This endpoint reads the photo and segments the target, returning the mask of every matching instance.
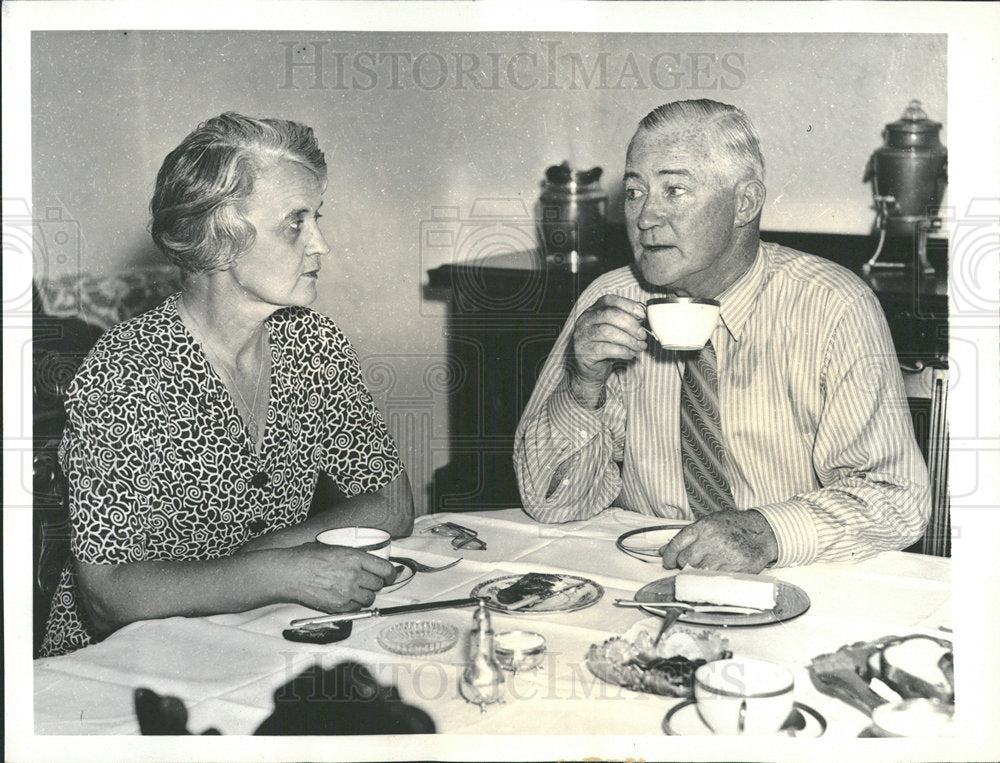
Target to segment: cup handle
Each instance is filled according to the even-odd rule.
[[[739,710],[738,717],[737,733],[740,735],[744,735],[746,718],[747,704],[746,699],[742,699]]]

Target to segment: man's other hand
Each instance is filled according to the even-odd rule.
[[[701,569],[751,573],[755,574],[777,559],[777,541],[772,529],[762,514],[754,510],[718,512],[705,516],[678,532],[676,536],[661,549],[663,567],[667,569],[690,567]]]

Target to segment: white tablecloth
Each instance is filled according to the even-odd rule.
[[[632,597],[640,586],[668,574],[658,566],[632,558],[615,549],[614,540],[624,531],[657,523],[652,519],[613,509],[589,521],[543,526],[514,510],[420,517],[412,537],[393,543],[394,555],[411,553],[431,563],[464,555],[457,567],[435,574],[419,574],[406,586],[377,598],[378,607],[468,596],[475,584],[499,575],[537,571],[571,572],[592,578],[605,588],[604,598],[596,605],[573,613],[516,616],[493,613],[494,631],[518,628],[538,631],[547,639],[548,653],[542,669],[509,678],[507,701],[482,712],[459,697],[456,681],[464,665],[463,641],[443,654],[412,659],[391,654],[377,645],[377,633],[395,620],[387,618],[358,621],[349,640],[325,646],[292,643],[280,636],[290,619],[314,614],[298,605],[275,605],[243,613],[199,618],[175,618],[131,624],[101,643],[69,655],[34,661],[35,734],[137,734],[132,691],[139,686],[181,698],[190,712],[188,728],[195,734],[213,726],[226,735],[249,735],[272,711],[272,692],[316,661],[327,667],[348,659],[365,663],[380,682],[395,684],[405,701],[424,707],[443,734],[607,734],[639,736],[660,735],[663,716],[677,700],[634,693],[601,682],[589,674],[582,660],[591,644],[623,633],[647,616],[640,611],[613,607],[615,597]],[[762,627],[725,629],[734,654],[783,662],[796,672],[796,700],[817,709],[828,721],[827,737],[855,737],[869,724],[865,715],[814,690],[804,669],[813,656],[849,643],[888,635],[924,632],[939,635],[950,626],[950,560],[896,552],[855,564],[822,564],[773,571],[774,576],[802,587],[812,600],[810,611],[793,621]],[[447,538],[420,530],[447,518],[477,530],[489,549],[454,552]],[[471,609],[431,612],[409,617],[437,619],[469,630]]]

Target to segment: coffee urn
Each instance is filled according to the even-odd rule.
[[[573,171],[567,161],[547,168],[538,204],[538,228],[540,248],[548,264],[567,264],[574,273],[583,261],[596,260],[600,255],[604,245],[607,198],[600,185],[601,168],[597,167],[584,171]]]
[[[869,158],[863,182],[871,182],[880,238],[876,252],[864,267],[867,272],[874,268],[893,268],[910,267],[909,257],[901,261],[878,261],[888,239],[892,251],[915,252],[915,266],[925,273],[934,273],[927,258],[926,241],[928,232],[940,228],[939,210],[947,182],[947,151],[940,141],[941,123],[930,120],[918,100],[912,100],[899,120],[886,124],[883,133],[884,142]]]

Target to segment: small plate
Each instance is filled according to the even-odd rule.
[[[401,569],[398,573],[395,581],[391,584],[385,586],[377,593],[389,593],[398,590],[410,582],[415,575],[415,570],[408,564],[401,562],[393,562],[394,566]]]
[[[455,645],[458,639],[459,631],[455,626],[434,620],[427,621],[405,621],[388,626],[381,631],[377,638],[379,645],[388,651],[398,654],[411,656],[436,654],[446,651]]]
[[[774,582],[776,603],[773,609],[746,614],[711,612],[686,612],[679,617],[679,622],[701,625],[738,627],[745,626],[767,625],[790,620],[803,614],[809,609],[811,602],[805,591],[793,584],[778,580]],[[634,597],[636,601],[647,602],[651,605],[677,602],[674,595],[675,577],[668,577],[651,582],[637,591]],[[662,616],[656,609],[642,608],[653,616]]]
[[[495,611],[512,614],[547,614],[571,612],[589,607],[597,603],[604,596],[604,589],[594,581],[578,576],[563,574],[554,574],[565,586],[580,586],[573,590],[555,594],[523,608],[511,608],[496,599],[496,592],[513,584],[523,577],[522,573],[494,578],[479,584],[470,592],[470,597],[485,599],[486,607]]]
[[[642,561],[659,564],[663,560],[658,552],[660,548],[671,540],[678,530],[688,526],[689,522],[679,522],[648,527],[630,531],[623,534],[616,539],[616,547],[625,553]]]
[[[663,731],[668,735],[695,736],[715,736],[714,732],[704,721],[699,713],[694,699],[688,699],[676,705],[665,716],[662,723]],[[802,703],[794,702],[793,706],[802,713],[806,724],[804,729],[795,732],[795,737],[802,738],[814,738],[822,736],[825,732],[827,725],[825,718],[817,711]],[[786,736],[779,731],[773,736],[778,737]]]

